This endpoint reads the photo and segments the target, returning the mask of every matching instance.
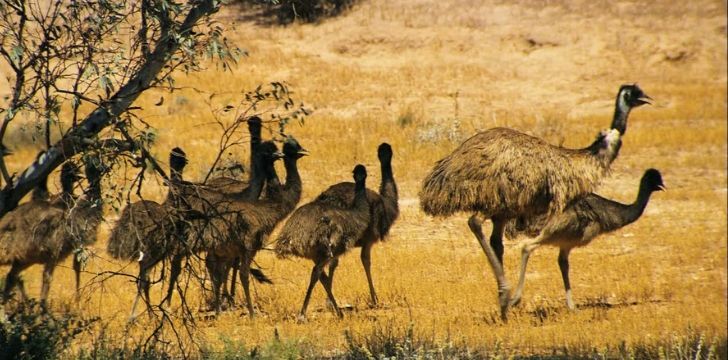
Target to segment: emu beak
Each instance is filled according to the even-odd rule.
[[[635,100],[635,106],[640,106],[646,104],[650,104],[651,106],[651,102],[647,100],[654,100],[646,94],[642,93],[641,93],[639,97]]]
[[[278,151],[274,153],[273,154],[274,159],[276,159],[276,160],[284,158],[285,156],[282,152]]]
[[[309,153],[306,149],[302,148],[301,147],[298,151],[298,155],[303,156],[308,156],[309,154]]]
[[[664,184],[659,184],[657,187],[659,191],[666,191],[667,189]]]

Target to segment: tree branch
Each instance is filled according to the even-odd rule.
[[[179,49],[180,45],[166,34],[162,34],[156,44],[154,50],[145,60],[139,71],[104,104],[96,109],[48,150],[42,160],[36,160],[26,169],[22,173],[14,184],[7,183],[0,193],[0,217],[15,208],[22,197],[26,194],[44,177],[57,167],[66,159],[76,154],[87,147],[82,140],[92,137],[114,122],[117,117],[126,111],[142,92],[146,90],[154,80],[172,55]],[[202,18],[215,12],[219,6],[219,2],[215,0],[200,0],[192,7],[178,30],[179,34],[189,34],[195,24]]]

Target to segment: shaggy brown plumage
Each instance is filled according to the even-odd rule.
[[[602,133],[591,146],[583,149],[566,149],[550,145],[542,140],[510,129],[496,128],[479,133],[467,140],[451,154],[438,162],[424,180],[420,196],[420,204],[424,212],[437,216],[448,216],[460,211],[475,213],[470,218],[468,224],[484,251],[497,280],[502,320],[507,319],[510,291],[503,272],[503,246],[502,237],[505,224],[512,218],[550,217],[561,212],[571,200],[590,193],[605,174],[618,152],[620,145],[620,135],[626,131],[627,117],[632,108],[646,104],[648,97],[635,85],[624,85],[619,89],[611,130]],[[493,220],[493,230],[487,243],[481,225],[487,219]]]
[[[360,256],[368,282],[372,304],[377,304],[378,300],[371,275],[371,249],[376,242],[383,241],[399,214],[398,203],[398,192],[391,165],[393,153],[390,144],[382,143],[378,148],[378,155],[381,171],[381,181],[378,193],[367,189],[367,195],[370,211],[370,222],[368,228],[361,238],[356,241],[355,246],[362,248]],[[327,203],[344,208],[350,207],[354,200],[354,190],[355,184],[351,182],[343,182],[331,186],[317,197],[316,202]],[[338,258],[334,258],[329,265],[329,277],[333,280],[335,270],[338,265]]]
[[[506,217],[558,212],[574,197],[591,191],[606,174],[612,161],[617,156],[620,145],[619,132],[602,132],[593,144],[583,149],[567,149],[551,145],[540,139],[506,128],[494,128],[476,135],[467,140],[451,154],[439,161],[425,179],[420,194],[421,207],[426,214],[438,216],[448,216],[460,211],[482,213],[489,217],[496,214]]]
[[[363,237],[370,224],[370,210],[365,184],[367,175],[365,167],[357,164],[353,172],[355,182],[354,193],[354,201],[346,207],[327,201],[315,200],[297,209],[291,216],[279,234],[277,241],[276,252],[279,257],[297,256],[313,260],[314,264],[309,284],[300,314],[301,318],[304,318],[312,290],[316,283],[320,280],[326,291],[329,299],[339,317],[343,316],[335,301],[332,291],[332,279],[323,271],[326,265],[343,254],[355,245],[357,241]]]
[[[510,305],[515,305],[520,302],[525,281],[525,274],[529,256],[534,250],[542,245],[548,245],[555,246],[560,248],[558,260],[566,293],[567,306],[571,309],[575,309],[571,294],[568,256],[573,248],[588,245],[593,239],[602,234],[614,231],[634,222],[640,218],[653,192],[663,190],[664,186],[660,172],[654,169],[649,169],[644,174],[641,180],[637,197],[633,203],[628,205],[604,198],[596,194],[590,194],[572,201],[561,213],[548,220],[545,224],[539,224],[540,235],[536,238],[528,241],[522,246],[522,261],[518,286]],[[514,228],[514,224],[509,224],[505,230],[513,235],[518,234],[519,230]]]
[[[185,251],[185,245],[179,242],[183,238],[186,227],[184,219],[174,205],[174,187],[183,181],[182,174],[187,162],[186,155],[182,149],[174,148],[170,153],[170,168],[171,180],[169,184],[170,189],[166,201],[162,204],[149,200],[138,201],[128,205],[123,211],[111,233],[107,245],[107,251],[113,258],[126,261],[137,260],[139,264],[139,274],[137,280],[137,295],[132,306],[130,318],[134,319],[136,306],[140,297],[144,295],[146,303],[150,305],[148,272],[157,264],[165,258],[172,257],[172,266],[169,287],[164,301],[170,304],[172,292],[181,268],[182,255]]]
[[[52,202],[44,201],[32,201],[20,206],[0,220],[0,264],[12,264],[6,279],[3,301],[7,301],[13,288],[17,284],[21,289],[21,293],[25,298],[25,292],[19,277],[20,273],[32,264],[44,264],[43,277],[41,292],[41,304],[46,303],[53,272],[57,264],[70,255],[75,250],[96,242],[96,230],[102,219],[100,182],[101,178],[100,160],[92,156],[86,156],[86,174],[89,186],[85,196],[73,203],[73,183],[78,178],[73,170],[62,171],[63,195]],[[79,290],[81,263],[78,258],[74,256],[73,266],[75,273],[77,295]],[[74,169],[71,165],[63,167],[65,169]]]

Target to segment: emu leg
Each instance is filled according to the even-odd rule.
[[[150,286],[149,277],[149,270],[161,260],[159,257],[144,257],[139,264],[139,273],[137,279],[137,294],[133,303],[129,319],[129,323],[137,317],[136,312],[136,308],[141,297],[143,296],[148,310],[151,305],[149,290]]]
[[[565,295],[568,308],[575,311],[575,306],[572,299],[571,294],[571,289],[569,277],[569,262],[568,257],[571,249],[566,249],[562,248],[559,253],[558,262],[564,284],[565,290]]]
[[[76,300],[78,300],[80,296],[80,283],[81,265],[76,256],[73,256],[73,268],[75,275],[75,296]]]
[[[55,269],[56,263],[55,261],[51,261],[46,263],[44,267],[41,291],[41,306],[45,307],[47,304],[47,299],[50,288],[50,284],[52,280],[52,276]]]
[[[326,266],[326,261],[320,261],[315,264],[312,270],[311,276],[309,284],[299,316],[301,320],[305,319],[305,315],[310,299],[311,294],[314,287],[319,280],[323,271],[325,264]]]
[[[510,288],[506,280],[501,262],[496,253],[490,244],[495,243],[500,243],[502,247],[502,236],[505,223],[503,220],[493,218],[493,232],[491,235],[490,243],[486,241],[482,231],[482,224],[485,219],[482,214],[474,214],[468,221],[469,227],[479,242],[488,260],[496,278],[498,286],[499,302],[502,320],[507,321],[507,313],[509,304]]]
[[[241,283],[243,287],[247,307],[250,318],[254,318],[254,311],[252,303],[252,299],[250,295],[249,284],[250,286],[250,267],[252,260],[253,254],[245,254],[241,260],[239,268],[240,276]]]
[[[163,301],[168,307],[171,306],[171,300],[173,291],[177,284],[177,280],[181,272],[182,255],[175,255],[172,259],[171,264],[169,284],[166,295]],[[182,294],[179,295],[182,296]]]
[[[378,302],[378,300],[373,283],[370,267],[371,267],[371,250],[374,243],[367,243],[362,247],[361,254],[361,261],[364,268],[368,283],[369,287],[372,305],[376,305]]]
[[[333,280],[335,271],[338,266],[339,262],[338,258],[333,258],[329,264],[329,269],[328,276],[330,280],[331,284],[331,289],[333,286]],[[331,307],[335,306],[334,305],[327,297],[327,305]],[[323,278],[320,278],[321,283],[324,287]]]
[[[522,256],[520,269],[519,280],[517,288],[510,302],[510,306],[516,306],[520,303],[525,282],[525,277],[527,265],[530,255],[536,248],[540,246],[540,238],[538,238],[533,241],[524,244],[522,248]]]
[[[3,295],[2,304],[4,304],[9,300],[11,292],[16,285],[19,286],[24,301],[27,297],[22,280],[19,278],[19,274],[29,266],[29,265],[22,264],[17,262],[13,262],[11,268],[6,277],[4,290]]]
[[[320,279],[323,286],[327,294],[328,298],[334,309],[336,313],[339,318],[343,318],[343,314],[341,310],[338,306],[333,294],[332,289],[332,285],[333,279],[327,276],[325,272],[322,271],[320,275]]]
[[[213,254],[209,254],[206,258],[206,266],[209,273],[211,277],[213,289],[214,302],[213,307],[215,308],[215,312],[218,313],[222,311],[221,302],[221,286],[223,285],[222,281],[224,280],[224,272],[226,271],[226,267],[223,261],[218,261],[217,257]]]
[[[238,274],[238,271],[241,267],[241,257],[237,257],[233,260],[232,267],[230,285],[229,295],[231,299],[231,302],[234,301],[235,297]]]

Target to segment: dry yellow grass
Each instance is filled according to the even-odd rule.
[[[599,347],[663,338],[691,327],[711,336],[726,337],[727,278],[726,9],[722,1],[636,3],[543,1],[536,4],[528,2],[418,0],[403,2],[372,0],[363,3],[344,16],[318,25],[269,28],[242,21],[237,8],[231,6],[218,15],[228,27],[228,36],[250,53],[231,74],[214,69],[178,79],[180,84],[218,93],[240,92],[270,81],[287,81],[299,99],[316,109],[304,126],[292,125],[289,130],[312,155],[300,161],[306,202],[334,182],[349,180],[351,167],[358,162],[377,169],[375,147],[384,140],[394,145],[394,172],[399,185],[402,213],[388,241],[373,250],[373,274],[382,305],[374,310],[367,307],[368,292],[357,250],[341,260],[334,289],[339,301],[355,306],[341,321],[326,309],[323,289],[315,288],[308,324],[293,321],[303,298],[311,264],[303,261],[283,261],[264,251],[257,260],[277,284],[255,287],[254,297],[262,315],[252,321],[236,310],[199,324],[205,339],[216,345],[225,337],[252,345],[270,342],[276,328],[281,337],[308,342],[321,351],[335,351],[344,347],[344,330],[363,333],[383,324],[415,324],[417,331],[479,347],[497,343],[531,353],[557,346]],[[523,305],[515,310],[508,325],[499,323],[494,279],[481,250],[466,225],[467,214],[436,220],[420,213],[416,199],[421,180],[434,163],[476,131],[495,126],[510,126],[574,148],[589,143],[596,132],[610,123],[615,93],[621,83],[636,81],[656,102],[633,111],[620,156],[598,193],[627,203],[633,200],[642,171],[653,166],[661,171],[669,191],[655,195],[642,219],[627,228],[605,236],[573,254],[571,267],[575,302],[582,305],[599,301],[624,305],[610,308],[586,306],[573,313],[566,310],[554,248],[537,250],[530,263]],[[182,146],[191,158],[188,179],[200,179],[213,159],[218,129],[208,125],[210,113],[203,96],[189,90],[167,94],[151,90],[138,101],[142,116],[157,128],[159,137],[153,152],[163,160],[171,147]],[[93,292],[82,313],[110,322],[110,330],[120,332],[134,295],[134,283],[115,277]],[[57,304],[72,300],[70,262],[57,270],[50,296]],[[118,270],[126,265],[108,262],[103,239],[87,271]],[[517,243],[506,243],[506,273],[514,283],[520,254]],[[5,141],[18,154],[9,159],[9,168],[19,170],[36,152]],[[36,266],[24,275],[31,295],[39,291],[41,270]],[[161,200],[166,188],[150,180],[144,194]],[[201,295],[196,285],[187,294],[195,306]],[[378,171],[370,171],[370,187],[379,183]],[[162,95],[167,98],[163,106],[152,106]],[[135,263],[125,269],[136,272]],[[109,212],[110,226],[116,215]]]

